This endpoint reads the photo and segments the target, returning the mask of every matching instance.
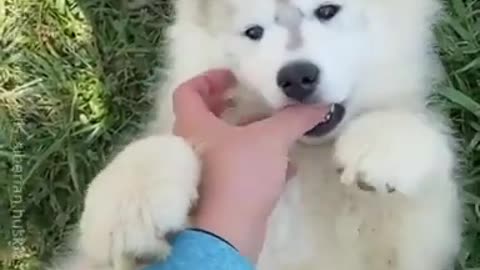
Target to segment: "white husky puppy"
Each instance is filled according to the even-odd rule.
[[[200,163],[190,146],[183,140],[171,135],[173,119],[171,96],[176,86],[193,76],[212,68],[230,68],[238,78],[239,84],[231,97],[235,105],[224,115],[231,122],[250,115],[270,113],[294,102],[330,104],[331,110],[326,120],[307,133],[291,153],[291,158],[298,167],[298,179],[290,182],[287,191],[271,217],[266,243],[258,264],[259,270],[388,270],[442,270],[450,268],[460,247],[461,227],[461,205],[455,176],[456,158],[449,130],[436,112],[428,108],[426,103],[442,70],[433,48],[434,38],[431,30],[441,11],[439,0],[177,0],[176,4],[176,20],[169,31],[169,64],[166,81],[159,90],[158,115],[145,137],[131,143],[94,179],[89,189],[81,221],[77,256],[66,265],[71,269],[136,269],[135,261],[141,258],[162,258],[170,251],[164,235],[186,226],[189,209],[197,197]]]

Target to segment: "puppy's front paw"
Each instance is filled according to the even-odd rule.
[[[347,185],[354,185],[365,191],[387,193],[393,193],[397,191],[406,194],[411,194],[416,192],[422,183],[433,177],[437,173],[447,173],[451,165],[451,154],[446,140],[439,132],[434,129],[433,125],[420,116],[408,113],[387,111],[369,113],[351,122],[337,140],[335,147],[334,158],[337,164],[341,182]]]
[[[81,249],[95,264],[112,266],[116,269],[132,269],[136,263],[148,260],[161,259],[168,255],[170,248],[165,239],[167,233],[181,229],[186,225],[189,212],[192,204],[197,197],[197,188],[200,172],[200,163],[192,148],[182,138],[171,136],[153,136],[135,142],[126,147],[93,181],[88,190],[85,203],[85,207],[80,223],[80,241]]]

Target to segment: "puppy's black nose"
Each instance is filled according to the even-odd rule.
[[[318,84],[320,76],[320,72],[319,68],[315,65],[309,62],[304,61],[298,62],[293,62],[281,68],[277,75],[277,84],[288,97],[296,100],[302,102],[314,93]]]

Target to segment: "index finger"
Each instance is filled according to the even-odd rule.
[[[196,121],[200,120],[204,121],[208,119],[212,120],[215,116],[213,112],[215,110],[215,106],[219,106],[219,101],[228,88],[232,86],[235,82],[235,78],[232,72],[222,69],[218,69],[216,70],[211,70],[203,74],[197,76],[181,84],[175,91],[173,97],[173,106],[176,117],[185,121]]]
[[[314,106],[300,105],[286,108],[270,117],[252,124],[249,126],[255,126],[262,130],[261,134],[270,140],[275,140],[276,143],[279,143],[283,146],[288,147],[304,135],[308,131],[324,120],[325,117],[329,111],[329,108],[325,106]]]

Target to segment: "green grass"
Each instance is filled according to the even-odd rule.
[[[148,91],[156,74],[154,68],[162,63],[161,44],[164,26],[170,19],[171,8],[166,1],[158,1],[149,9],[130,11],[117,0],[108,1],[10,0],[0,1],[0,120],[2,132],[0,136],[0,171],[5,174],[5,170],[17,167],[22,177],[17,176],[10,171],[6,173],[9,177],[0,176],[0,257],[4,267],[23,264],[35,269],[39,263],[52,256],[60,242],[71,230],[81,209],[83,195],[87,184],[107,160],[112,152],[138,130],[151,104]],[[13,249],[24,237],[26,250]],[[14,198],[22,190],[22,201],[6,198]],[[22,214],[19,210],[24,210],[21,222],[17,222]],[[8,244],[15,237],[18,242]]]
[[[465,269],[476,270],[480,269],[480,119],[480,1],[447,0],[448,14],[441,27],[437,29],[442,59],[449,75],[446,87],[441,89],[440,94],[444,99],[445,109],[449,111],[450,117],[455,125],[458,137],[462,140],[462,154],[464,158],[463,171],[465,177],[462,181],[465,193],[465,229],[463,245],[463,249],[458,259],[459,263],[459,269]]]
[[[155,67],[161,67],[163,31],[173,15],[168,1],[157,0],[145,9],[130,10],[119,0],[0,0],[0,266],[5,269],[37,269],[54,254],[77,220],[86,186],[115,150],[140,129],[151,105],[149,90],[156,77]],[[480,0],[447,0],[448,15],[442,26],[437,29],[442,57],[450,79],[440,93],[441,100],[451,118],[462,141],[465,173],[464,188],[466,192],[464,249],[458,260],[458,269],[480,269]]]

